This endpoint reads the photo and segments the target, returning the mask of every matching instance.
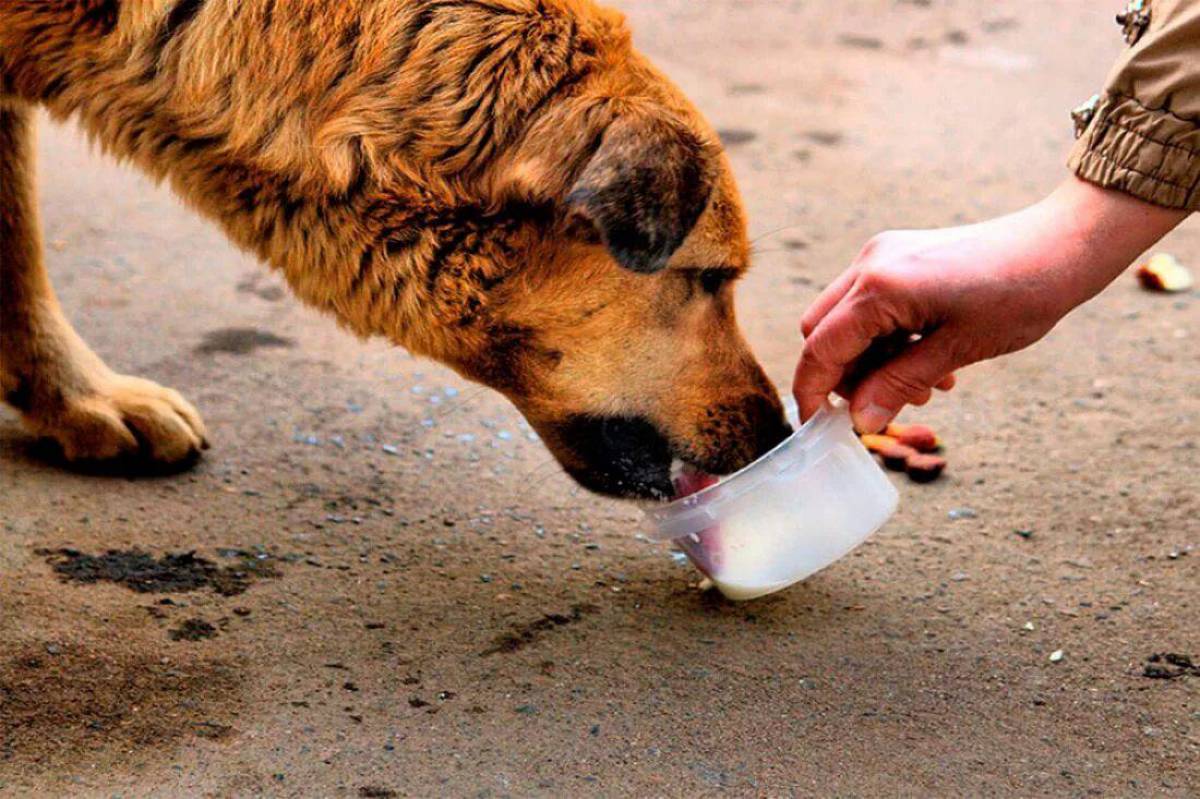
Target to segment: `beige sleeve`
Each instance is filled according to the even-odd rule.
[[[1126,13],[1125,30],[1132,45],[1118,60],[1108,78],[1104,90],[1091,107],[1082,109],[1084,127],[1068,165],[1080,178],[1167,207],[1200,211],[1200,0],[1132,0]]]

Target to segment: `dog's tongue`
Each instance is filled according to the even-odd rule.
[[[679,474],[675,479],[676,499],[681,499],[696,493],[719,482],[717,477],[701,472],[688,469]]]

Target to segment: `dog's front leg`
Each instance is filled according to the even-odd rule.
[[[176,392],[147,380],[115,374],[76,333],[60,309],[43,264],[33,176],[33,109],[17,100],[0,98],[0,398],[20,411],[24,421],[36,434],[57,440],[69,461],[97,461],[138,456],[166,466],[187,462],[205,446],[205,430],[197,411]]]

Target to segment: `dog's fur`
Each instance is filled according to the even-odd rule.
[[[778,400],[736,329],[730,284],[749,264],[744,218],[730,170],[711,129],[673,86],[633,50],[622,16],[586,0],[3,0],[0,11],[0,390],[36,433],[58,440],[69,460],[102,460],[135,453],[165,463],[187,460],[206,444],[201,417],[180,395],[148,381],[116,375],[77,336],[58,307],[43,268],[33,184],[31,109],[40,104],[57,118],[76,117],[100,146],[169,184],[239,244],[282,272],[297,295],[361,336],[380,335],[503,392],[519,407],[570,473],[590,488],[617,494],[661,496],[670,490],[666,468],[676,456],[714,473],[734,470],[779,440],[786,431]]]

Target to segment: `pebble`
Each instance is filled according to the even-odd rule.
[[[1061,650],[1056,650],[1049,655],[1050,662],[1054,663],[1058,663],[1064,659],[1064,651],[1060,649]]]
[[[1025,623],[1023,629],[1027,631],[1033,631],[1036,629],[1034,623],[1031,621]]]
[[[956,582],[961,582],[965,581],[969,579],[969,575],[964,572],[956,572],[950,579]]]
[[[394,456],[399,454],[398,446],[390,445],[382,445],[381,450],[386,454]]]
[[[966,507],[952,509],[948,513],[949,520],[972,519],[977,518],[978,514],[973,508]]]

